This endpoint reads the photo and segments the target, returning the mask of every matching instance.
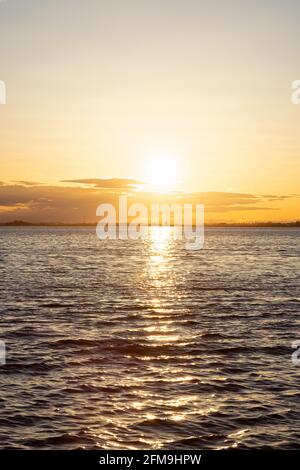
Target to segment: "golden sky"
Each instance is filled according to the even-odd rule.
[[[87,2],[76,0],[7,0],[0,3],[0,79],[5,81],[7,90],[7,104],[0,107],[0,181],[0,220],[22,219],[79,221],[94,219],[97,204],[110,197],[106,188],[61,181],[112,178],[132,178],[153,183],[152,190],[163,189],[163,182],[172,175],[172,190],[207,204],[206,219],[228,221],[295,220],[299,217],[300,106],[291,105],[291,82],[300,78],[299,45],[300,1],[218,0],[203,1],[195,0],[91,0]],[[109,193],[116,196],[121,188],[110,187]]]

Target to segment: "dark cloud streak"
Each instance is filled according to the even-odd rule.
[[[4,222],[19,219],[35,222],[51,222],[80,223],[84,220],[91,222],[96,221],[96,209],[99,204],[106,203],[118,204],[118,197],[125,192],[129,197],[129,202],[142,202],[148,205],[153,202],[173,204],[177,203],[204,204],[206,213],[222,213],[246,211],[260,211],[275,210],[279,208],[267,206],[269,202],[280,202],[292,196],[279,196],[271,195],[264,196],[245,193],[210,192],[160,194],[142,191],[137,192],[134,185],[138,184],[138,180],[132,179],[111,178],[109,179],[96,179],[66,180],[65,183],[75,182],[74,186],[35,184],[26,184],[22,181],[17,184],[0,184],[0,222]]]
[[[142,182],[136,179],[132,178],[103,178],[101,179],[85,179],[63,180],[60,182],[65,183],[71,183],[75,184],[88,185],[97,188],[124,189],[132,188],[142,184]]]

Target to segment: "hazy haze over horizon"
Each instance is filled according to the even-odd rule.
[[[291,82],[299,78],[298,51],[300,3],[294,0],[283,2],[278,0],[256,1],[237,0],[201,2],[192,0],[138,1],[69,1],[8,0],[0,4],[0,79],[5,81],[7,88],[7,105],[0,107],[0,151],[1,159],[0,220],[19,218],[38,220],[74,219],[75,215],[80,220],[95,211],[95,193],[93,186],[83,188],[76,184],[61,183],[62,180],[121,178],[147,179],[145,162],[163,151],[176,162],[178,173],[176,191],[219,194],[218,201],[207,215],[212,220],[294,220],[299,218],[298,190],[300,139],[300,107],[291,105]],[[98,204],[107,199],[107,189],[98,188]],[[243,202],[228,206],[227,192]],[[27,182],[41,182],[33,186]]]

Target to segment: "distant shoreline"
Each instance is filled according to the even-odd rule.
[[[246,223],[209,223],[205,224],[205,227],[210,228],[249,228],[300,228],[300,221],[293,222],[282,223],[278,222],[268,222]],[[0,227],[96,227],[97,223],[66,223],[52,222],[38,223],[22,221],[16,221],[0,223]]]

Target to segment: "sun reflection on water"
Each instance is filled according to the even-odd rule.
[[[152,375],[160,384],[160,392],[147,397],[142,391],[137,390],[134,407],[147,423],[157,421],[155,425],[171,427],[194,421],[197,416],[206,416],[218,412],[219,406],[214,396],[202,398],[186,392],[200,380],[198,374],[191,373],[181,366],[180,358],[186,361],[187,355],[183,357],[179,354],[183,347],[188,349],[195,339],[191,331],[185,328],[185,322],[188,318],[188,313],[181,307],[180,290],[178,286],[178,278],[182,283],[182,274],[180,265],[176,264],[178,253],[178,247],[172,233],[173,227],[151,227],[150,236],[145,245],[146,252],[145,263],[142,273],[143,285],[147,307],[143,316],[143,338],[146,347],[156,351],[154,356],[146,353],[140,358],[151,371]],[[176,397],[172,392],[175,385],[177,389]],[[157,447],[161,447],[162,441],[157,442]],[[155,446],[153,440],[150,445]],[[144,383],[142,378],[140,383]],[[160,410],[158,414],[155,410]]]
[[[177,339],[177,334],[175,335],[172,326],[173,320],[170,316],[172,311],[170,308],[171,300],[176,293],[176,288],[174,278],[174,273],[172,269],[172,251],[174,248],[174,240],[172,236],[172,227],[151,227],[150,232],[150,237],[148,241],[146,263],[144,273],[147,291],[147,296],[150,303],[152,312],[161,318],[158,324],[153,321],[149,324],[145,326],[145,331],[149,332],[148,337],[151,341],[156,340],[161,341],[168,340],[170,333],[172,333],[170,340]]]

